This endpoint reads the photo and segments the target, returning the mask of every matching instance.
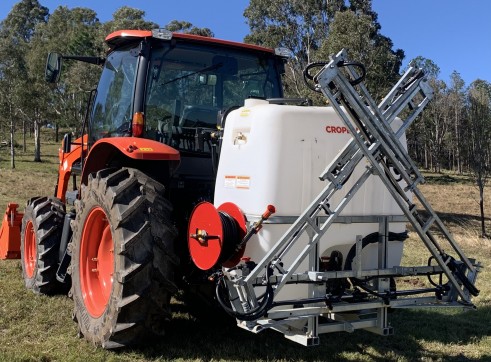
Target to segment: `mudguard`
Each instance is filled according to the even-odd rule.
[[[82,183],[86,183],[89,174],[110,166],[111,162],[116,159],[120,160],[120,166],[124,166],[137,160],[146,161],[166,161],[171,172],[177,168],[180,162],[180,153],[175,149],[165,144],[149,139],[133,137],[116,137],[112,138],[104,138],[97,141],[91,148],[86,160],[82,173]]]

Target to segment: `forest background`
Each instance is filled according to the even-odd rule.
[[[190,33],[213,37],[213,29],[199,28],[186,21],[174,20],[167,24],[158,24],[145,20],[145,11],[123,6],[115,11],[112,20],[100,22],[95,11],[85,7],[69,8],[61,6],[51,11],[38,0],[20,0],[0,23],[0,141],[5,146],[10,145],[11,167],[15,168],[15,150],[26,152],[26,137],[34,136],[34,161],[42,162],[41,127],[54,127],[57,141],[59,128],[79,133],[90,91],[96,87],[99,73],[94,66],[78,62],[65,62],[63,78],[56,88],[49,87],[44,78],[44,69],[47,53],[55,51],[63,54],[104,56],[107,48],[103,42],[108,33],[120,29],[150,29],[162,27],[172,31]],[[362,62],[367,68],[367,87],[376,100],[380,100],[405,70],[402,65],[405,56],[403,49],[394,49],[392,40],[383,34],[370,0],[310,0],[306,1],[280,0],[272,2],[264,0],[251,0],[243,15],[251,31],[243,41],[272,48],[283,47],[289,48],[293,54],[287,65],[284,78],[285,96],[311,98],[316,105],[324,104],[323,98],[304,85],[302,71],[308,63],[328,60],[328,56],[346,47],[350,58]],[[439,67],[434,61],[419,55],[408,64],[424,69],[435,92],[433,100],[407,132],[409,152],[422,168],[436,172],[449,171],[470,176],[479,189],[482,224],[481,235],[488,236],[485,225],[484,192],[490,173],[491,137],[491,83],[478,78],[467,86],[458,72],[454,70],[448,83],[439,78]]]

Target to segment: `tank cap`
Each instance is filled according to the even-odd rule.
[[[246,107],[251,107],[259,105],[269,104],[270,103],[266,100],[261,98],[247,98],[246,100],[245,98],[244,105]]]

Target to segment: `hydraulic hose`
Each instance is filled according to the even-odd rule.
[[[352,263],[356,254],[356,244],[354,244],[349,251],[346,257],[346,260],[344,270],[352,270]],[[369,234],[362,239],[362,249],[366,247],[367,245],[378,242],[379,238],[379,232],[375,232],[370,234]],[[407,230],[406,232],[398,233],[389,232],[388,241],[403,241],[407,239],[408,235]]]
[[[246,312],[242,312],[236,311],[229,307],[226,302],[223,298],[222,294],[226,288],[223,278],[220,278],[217,283],[215,292],[216,292],[217,301],[218,301],[220,305],[225,311],[225,312],[239,320],[248,321],[253,321],[258,319],[264,316],[273,305],[274,294],[274,290],[272,286],[269,282],[269,278],[272,271],[268,266],[266,291],[258,300],[258,305],[257,307]]]

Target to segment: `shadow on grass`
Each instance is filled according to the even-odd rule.
[[[174,319],[168,326],[166,336],[137,350],[131,351],[147,360],[161,359],[170,360],[198,360],[202,361],[217,360],[251,361],[264,360],[342,361],[352,360],[371,361],[422,360],[463,361],[480,361],[491,360],[491,352],[481,355],[479,359],[473,359],[458,351],[462,350],[459,346],[475,344],[487,336],[491,335],[490,307],[484,307],[474,312],[444,312],[433,310],[396,310],[388,316],[395,329],[395,336],[383,337],[364,331],[356,331],[352,334],[340,333],[322,335],[320,346],[307,348],[285,339],[281,334],[269,329],[256,335],[236,327],[234,319],[218,318],[212,322],[203,322],[186,319]],[[436,350],[430,349],[427,344],[441,344]]]
[[[431,184],[441,185],[464,184],[474,184],[474,180],[468,176],[456,176],[458,175],[453,176],[446,174],[425,174],[424,176],[426,183]]]
[[[482,221],[480,215],[473,215],[462,213],[453,213],[437,212],[438,217],[447,225],[459,226],[460,227],[465,228],[469,227],[470,224],[477,225]],[[422,210],[418,210],[418,212],[425,220],[430,215]],[[491,220],[491,218],[485,216],[485,221],[487,222]]]

